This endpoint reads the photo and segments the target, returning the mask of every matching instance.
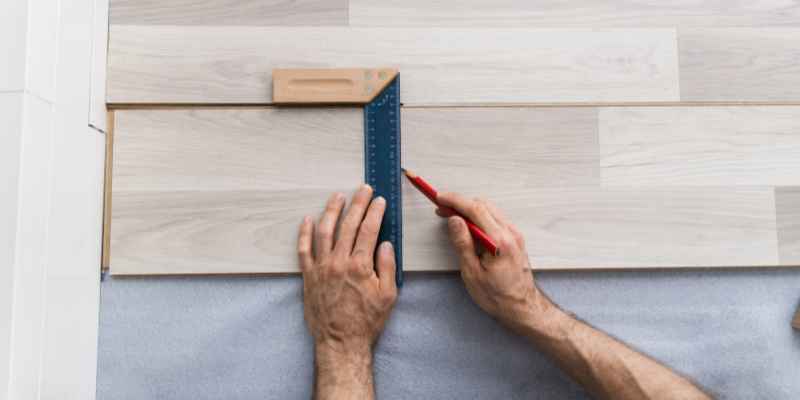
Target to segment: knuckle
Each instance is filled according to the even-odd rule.
[[[352,218],[346,218],[342,223],[342,227],[341,225],[342,230],[351,232],[356,230],[358,228],[357,224],[359,223]]]
[[[334,212],[338,209],[340,201],[334,199],[334,200],[329,201],[326,205],[325,210],[328,212]]]
[[[318,229],[318,235],[323,238],[328,238],[332,237],[333,233],[333,225],[328,223],[321,223]]]
[[[525,247],[525,239],[520,233],[516,232],[513,233],[513,234],[518,245],[522,247]]]
[[[468,237],[466,236],[458,236],[453,238],[453,244],[457,247],[464,248],[462,247],[467,247],[469,243]]]
[[[475,199],[472,204],[471,209],[475,214],[480,214],[486,211],[486,205],[487,204],[483,203],[481,199]]]
[[[506,234],[506,235],[501,236],[498,240],[501,247],[506,248],[511,247],[516,245],[516,240],[510,235]]]
[[[371,261],[369,256],[365,250],[361,249],[356,249],[353,254],[351,265],[355,268],[361,269],[366,268],[371,268]]]
[[[321,269],[325,270],[329,270],[333,269],[333,264],[329,258],[322,258],[324,259],[320,260],[318,264]]]
[[[347,270],[346,271],[345,265],[344,265],[340,263],[333,263],[326,269],[328,270],[330,275],[334,277],[339,277],[344,276]]]
[[[393,288],[389,289],[387,289],[381,292],[382,301],[383,301],[385,306],[390,306],[394,304],[397,298],[397,290]]]
[[[371,224],[366,222],[362,223],[359,229],[359,234],[365,236],[372,236],[377,234],[378,230]]]

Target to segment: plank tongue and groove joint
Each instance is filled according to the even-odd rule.
[[[400,96],[398,70],[389,68],[371,69],[354,68],[350,69],[273,69],[273,103],[280,105],[306,105],[345,104],[364,105],[364,167],[365,181],[373,187],[375,196],[383,196],[388,203],[380,230],[378,243],[389,240],[394,247],[396,262],[396,281],[399,287],[403,282],[402,253],[402,208],[400,170]]]

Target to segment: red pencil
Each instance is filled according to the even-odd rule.
[[[435,204],[441,209],[447,213],[451,213],[462,217],[465,221],[467,226],[473,237],[479,241],[490,253],[496,256],[500,255],[500,250],[493,240],[479,227],[466,217],[449,207],[440,205],[437,200],[437,191],[421,177],[406,169],[402,170],[411,183]]]

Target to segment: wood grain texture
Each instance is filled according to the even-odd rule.
[[[780,265],[775,191],[770,186],[634,187],[602,188],[598,181],[599,157],[595,108],[484,108],[480,109],[403,109],[404,163],[423,174],[442,189],[492,196],[524,232],[536,269],[564,269]],[[228,109],[117,110],[116,114],[111,271],[115,274],[181,274],[190,273],[297,272],[293,246],[298,222],[304,214],[319,212],[327,196],[335,190],[350,192],[362,178],[361,110],[354,108],[250,108]],[[408,270],[455,270],[442,220],[435,216],[430,202],[404,182],[405,266]],[[471,150],[476,152],[468,163],[458,158]]]
[[[300,25],[319,26],[343,26],[348,24],[348,0],[342,0],[161,0],[111,0],[110,21],[112,25],[121,24],[144,25],[242,25],[272,26]]]
[[[295,271],[294,242],[299,222],[303,216],[320,209],[327,197],[334,191],[350,191],[363,177],[361,114],[356,108],[286,109],[227,109],[116,111],[110,269],[113,274],[159,274],[280,272]]]
[[[490,198],[509,215],[525,236],[531,261],[536,269],[606,269],[621,268],[752,266],[778,265],[773,192],[771,188],[678,188],[643,190],[632,188],[607,189],[570,187],[554,189],[542,188],[490,193]],[[447,242],[446,223],[434,215],[432,205],[407,184],[404,202],[405,248],[404,261],[408,270],[448,270],[457,268],[457,259]],[[487,195],[476,185],[458,189],[476,195]]]
[[[327,189],[304,189],[278,190],[274,189],[209,191],[193,190],[115,192],[114,222],[112,234],[111,273],[115,275],[172,274],[276,273],[299,272],[295,252],[297,230],[302,217],[321,209],[333,190],[345,190],[358,178],[353,177],[344,185]]]
[[[349,183],[361,179],[363,170],[363,131],[361,111],[356,108],[268,108],[264,109],[205,109],[116,111],[115,147],[113,176],[114,194],[123,191],[206,190],[281,190],[338,187],[338,183]]]
[[[692,27],[743,26],[800,26],[800,4],[791,1],[775,0],[764,0],[748,2],[719,0],[707,1],[686,1],[668,2],[653,0],[622,1],[616,0],[547,0],[543,1],[505,0],[486,1],[480,0],[440,0],[436,1],[424,0],[350,0],[350,25],[355,26],[421,26],[508,27]]]
[[[478,186],[489,193],[495,190],[542,187],[599,185],[599,157],[597,135],[597,110],[593,108],[476,108],[472,109],[454,108],[430,108],[426,109],[402,109],[403,146],[403,165],[421,174],[428,180],[439,183],[438,189],[447,190],[448,186],[461,187]]]
[[[776,200],[779,254],[781,263],[785,265],[793,265],[800,266],[800,186],[796,187],[782,187],[776,188]]]
[[[685,101],[800,101],[800,29],[785,28],[732,28],[730,29],[679,29],[681,99]]]
[[[694,186],[757,185],[800,185],[800,107],[652,107],[602,108],[599,112],[599,132],[602,184],[610,186],[640,186],[689,185]]]
[[[224,26],[138,26],[112,25],[110,39],[107,101],[114,103],[269,103],[271,99],[271,69],[276,68],[333,68],[362,66],[391,66],[401,70],[403,103],[407,105],[422,104],[474,104],[492,102],[615,102],[676,101],[679,97],[677,43],[674,29],[576,30],[542,29],[433,29],[250,27]]]

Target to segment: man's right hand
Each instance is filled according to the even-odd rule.
[[[480,307],[508,327],[528,338],[541,350],[549,356],[565,371],[597,398],[632,399],[678,398],[683,399],[710,399],[707,395],[689,381],[652,359],[565,313],[549,300],[535,285],[523,237],[504,215],[489,201],[478,199],[469,199],[455,193],[442,193],[436,199],[442,207],[436,213],[448,219],[451,239],[460,256],[461,274],[468,292]],[[480,256],[463,218],[452,215],[448,207],[469,218],[495,240],[501,252],[496,256],[484,251]]]
[[[479,255],[472,237],[463,218],[451,215],[441,207],[436,213],[448,219],[450,238],[459,255],[461,275],[467,289],[473,299],[482,309],[508,327],[519,333],[526,333],[530,329],[544,321],[555,307],[536,286],[532,274],[523,236],[509,220],[489,201],[481,199],[470,199],[455,193],[440,193],[437,198],[440,205],[452,208],[471,220],[488,234],[499,245],[500,253],[496,256],[484,251]]]

